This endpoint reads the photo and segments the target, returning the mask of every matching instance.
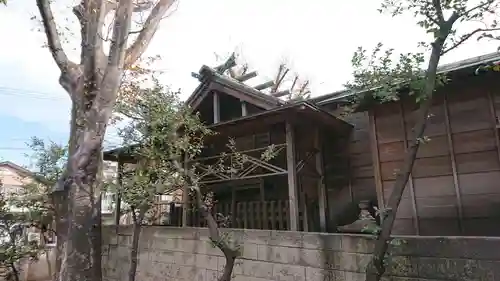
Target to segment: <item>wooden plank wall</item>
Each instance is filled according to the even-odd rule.
[[[397,213],[397,218],[393,232],[397,234],[440,235],[477,235],[500,236],[500,225],[498,221],[500,214],[500,178],[499,143],[495,114],[500,113],[500,97],[496,95],[498,87],[493,87],[482,80],[482,84],[456,84],[448,88],[445,95],[441,95],[436,98],[425,134],[431,140],[420,148],[415,165]],[[406,143],[412,136],[412,128],[415,122],[415,106],[408,103],[387,104],[375,107],[373,114],[373,122],[377,144],[374,148],[373,158],[379,160],[380,170],[380,179],[374,183],[381,185],[384,199],[388,199],[395,177],[395,171],[401,166]]]
[[[342,213],[345,207],[352,201],[367,200],[376,200],[376,192],[369,137],[369,120],[367,112],[361,112],[350,115],[344,119],[355,126],[350,136],[340,136],[336,133],[326,141],[324,148],[324,159],[325,165],[329,222],[333,220]],[[345,147],[342,138],[349,137],[347,148]],[[335,110],[329,110],[334,114]]]

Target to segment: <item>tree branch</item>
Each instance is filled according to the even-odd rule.
[[[486,1],[481,3],[474,7],[470,8],[470,9],[465,11],[462,15],[468,15],[476,10],[481,9],[495,2],[495,0],[488,0]]]
[[[119,5],[116,11],[115,22],[113,30],[112,42],[109,54],[108,67],[116,67],[121,65],[121,61],[123,61],[129,31],[131,23],[132,9],[133,5],[132,0],[123,0],[119,2]]]
[[[69,68],[70,62],[67,56],[62,47],[62,45],[58,34],[54,16],[50,7],[50,4],[48,0],[36,0],[37,4],[41,17],[47,39],[48,46],[51,53],[55,61],[61,72],[65,73],[69,72]]]
[[[142,30],[136,39],[134,43],[130,46],[126,52],[125,63],[124,67],[126,68],[133,64],[142,54],[144,52],[151,41],[160,23],[163,16],[168,10],[176,0],[160,0],[154,7],[151,12],[146,21]]]
[[[480,32],[487,32],[496,31],[500,31],[500,28],[492,28],[490,29],[477,29],[468,34],[464,35],[461,39],[456,42],[450,47],[442,51],[441,55],[443,55],[451,51],[459,46],[469,39],[474,35]]]
[[[437,19],[438,17],[438,22],[441,24],[445,22],[441,5],[441,1],[439,0],[433,0],[432,3],[433,6],[436,11]]]

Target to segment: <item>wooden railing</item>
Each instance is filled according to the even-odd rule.
[[[285,200],[239,202],[235,204],[235,216],[231,215],[231,203],[225,203],[217,204],[211,209],[212,213],[218,222],[220,227],[225,228],[253,229],[276,230],[289,230],[289,202]],[[157,202],[155,209],[154,218],[148,223],[153,225],[172,226],[182,227],[182,211],[183,207],[179,204]],[[195,227],[206,227],[206,222],[195,208],[191,208],[188,212],[188,226]],[[304,231],[303,226],[303,221],[304,217],[301,209],[299,212],[299,230]],[[122,224],[132,224],[131,219],[121,221]]]
[[[272,146],[273,158],[267,161],[261,159],[262,154],[271,148],[269,146],[232,153],[221,154],[214,156],[198,158],[189,162],[196,163],[196,167],[199,175],[199,182],[203,184],[209,184],[235,180],[258,178],[287,174],[286,161],[283,160],[286,159],[286,144],[276,144]],[[221,163],[224,169],[216,169]]]
[[[235,204],[235,215],[231,216],[231,205],[230,203],[214,205],[212,212],[218,220],[221,227],[237,228],[244,229],[289,230],[289,202],[286,200],[275,200],[273,201],[267,201],[263,202],[259,201],[243,202],[239,202]],[[198,227],[206,227],[206,223],[201,217],[198,212],[194,211],[190,217],[188,225]],[[300,225],[302,225],[303,217],[302,212],[299,212],[299,217]]]

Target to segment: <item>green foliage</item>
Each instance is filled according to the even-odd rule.
[[[500,1],[496,0],[471,1],[463,0],[452,1],[446,0],[384,0],[380,12],[386,12],[394,16],[406,13],[412,14],[417,20],[417,24],[423,28],[427,33],[432,34],[434,42],[430,44],[421,41],[417,46],[427,48],[435,46],[436,40],[442,40],[443,46],[441,50],[441,55],[446,54],[474,36],[478,38],[496,38],[494,32],[499,30],[496,19],[491,20],[488,16],[493,15],[497,12]],[[347,89],[357,94],[351,96],[346,107],[347,113],[351,112],[368,96],[379,102],[398,101],[403,93],[413,97],[418,103],[428,98],[423,91],[427,75],[422,66],[425,61],[424,52],[409,53],[396,55],[392,48],[384,49],[380,42],[370,54],[366,49],[359,47],[352,57],[353,73],[353,79],[345,85]],[[457,30],[461,25],[456,23],[473,22],[481,22],[481,28],[470,30],[465,29]],[[448,78],[444,75],[437,75],[436,88],[441,86],[448,82]]]
[[[13,209],[15,203],[10,200],[11,194],[5,193],[2,189],[2,183],[0,182],[0,212],[0,277],[2,277],[6,280],[19,280],[19,263],[26,258],[31,259],[36,259],[38,255],[44,248],[35,241],[28,241],[25,233],[28,226],[26,214]]]
[[[132,170],[123,175],[122,186],[114,184],[108,184],[109,187],[114,189],[121,193],[122,200],[133,210],[133,215],[139,215],[138,221],[143,222],[144,214],[153,207],[155,196],[168,193],[188,184],[192,187],[198,186],[200,170],[198,164],[192,160],[198,157],[203,150],[205,138],[214,135],[189,108],[179,98],[180,93],[161,86],[155,79],[152,89],[143,89],[134,103],[124,102],[119,102],[116,108],[117,114],[127,117],[130,121],[126,127],[119,131],[119,135],[123,138],[125,147],[130,147],[129,152],[134,155],[136,162]],[[217,162],[207,166],[208,171],[233,174],[239,171],[247,160],[246,156],[237,152],[235,140],[229,138],[227,146],[229,153],[222,153]],[[204,192],[202,200],[208,210],[214,204],[212,192]],[[275,156],[275,146],[271,146],[262,153],[261,158],[266,162]],[[185,167],[179,168],[175,163],[185,162],[185,158],[190,162],[189,172],[183,171]],[[229,218],[215,216],[220,225],[226,225]]]
[[[55,183],[63,173],[68,154],[68,147],[56,143],[51,141],[47,143],[43,140],[37,137],[32,137],[31,142],[27,144],[32,151],[31,155],[26,155],[33,161],[34,175],[37,176],[41,180],[45,181],[49,184]]]
[[[404,1],[396,0],[384,0],[380,12],[386,12],[394,16],[402,14],[412,14],[416,19],[416,23],[435,38],[442,36],[448,37],[448,34],[443,34],[443,26],[447,25],[451,28],[450,35],[451,35],[449,44],[444,49],[444,54],[447,49],[452,49],[471,37],[471,34],[480,36],[478,38],[498,38],[490,32],[497,30],[498,24],[496,15],[500,4],[498,0],[480,0],[476,1],[460,0],[408,0]],[[456,22],[460,23],[467,22],[474,22],[481,23],[481,27],[472,31],[455,24]]]
[[[30,221],[38,226],[39,223],[46,224],[51,223],[54,217],[54,209],[52,199],[47,192],[63,173],[68,151],[67,146],[63,146],[53,142],[47,143],[41,139],[36,137],[32,137],[31,142],[27,144],[31,149],[33,153],[26,155],[32,162],[32,173],[26,176],[28,179],[23,186],[22,192],[10,200],[19,208],[23,208],[29,216]]]
[[[366,50],[361,47],[355,52],[352,58],[353,72],[353,80],[345,84],[346,88],[356,93],[363,92],[367,94],[371,94],[374,99],[381,102],[397,101],[400,97],[402,86],[406,86],[410,95],[416,95],[418,99],[423,97],[421,96],[424,80],[422,74],[421,66],[424,61],[424,56],[422,53],[410,54],[401,54],[397,60],[394,59],[394,49],[390,49],[382,50],[383,44],[379,43],[369,55]],[[363,94],[351,96],[351,104],[357,104],[366,96]]]
[[[21,191],[16,193],[0,193],[0,268],[6,269],[8,275],[16,281],[19,276],[19,262],[27,258],[30,259],[35,259],[44,251],[44,247],[35,241],[28,241],[26,234],[28,230],[45,225],[50,224],[54,217],[54,210],[51,199],[47,193],[47,189],[55,182],[62,173],[67,155],[67,148],[52,142],[47,144],[42,140],[34,136],[28,146],[32,149],[32,153],[28,155],[34,163],[33,172],[18,180],[26,182]],[[46,230],[47,229],[39,229],[45,240]]]
[[[366,226],[360,231],[363,233],[377,235],[379,234],[381,230],[380,226],[379,226],[375,224],[370,224]]]
[[[153,206],[155,196],[167,193],[181,187],[183,183],[183,178],[172,162],[173,158],[183,162],[182,155],[187,154],[190,159],[199,154],[203,146],[204,137],[211,134],[199,120],[198,115],[193,115],[179,98],[179,92],[174,92],[161,86],[157,80],[152,89],[141,89],[141,93],[135,103],[118,103],[117,108],[118,114],[128,117],[130,121],[123,129],[119,131],[119,135],[123,138],[125,147],[131,147],[129,151],[137,160],[132,170],[124,174],[122,186],[112,185],[122,196],[122,200],[134,210],[134,215],[141,215],[137,219],[142,222],[146,211],[150,210]]]

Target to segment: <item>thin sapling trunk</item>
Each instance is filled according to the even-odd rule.
[[[420,144],[423,137],[427,122],[429,111],[433,101],[433,93],[435,88],[437,75],[437,69],[443,48],[444,42],[450,31],[450,28],[442,28],[443,36],[437,38],[432,45],[432,51],[427,70],[425,80],[425,84],[423,92],[425,99],[419,108],[418,112],[417,123],[413,129],[414,133],[414,137],[409,146],[404,158],[402,169],[397,175],[393,188],[386,207],[382,215],[383,217],[381,231],[375,243],[372,264],[367,271],[367,281],[379,281],[385,272],[385,263],[384,258],[387,251],[393,225],[396,218],[396,213],[413,167]]]
[[[129,269],[128,276],[129,281],[135,281],[138,264],[139,244],[142,226],[142,221],[144,217],[145,212],[142,208],[139,212],[139,214],[136,213],[136,208],[131,208],[132,215],[133,219],[133,226],[132,247],[130,253],[130,265]]]

